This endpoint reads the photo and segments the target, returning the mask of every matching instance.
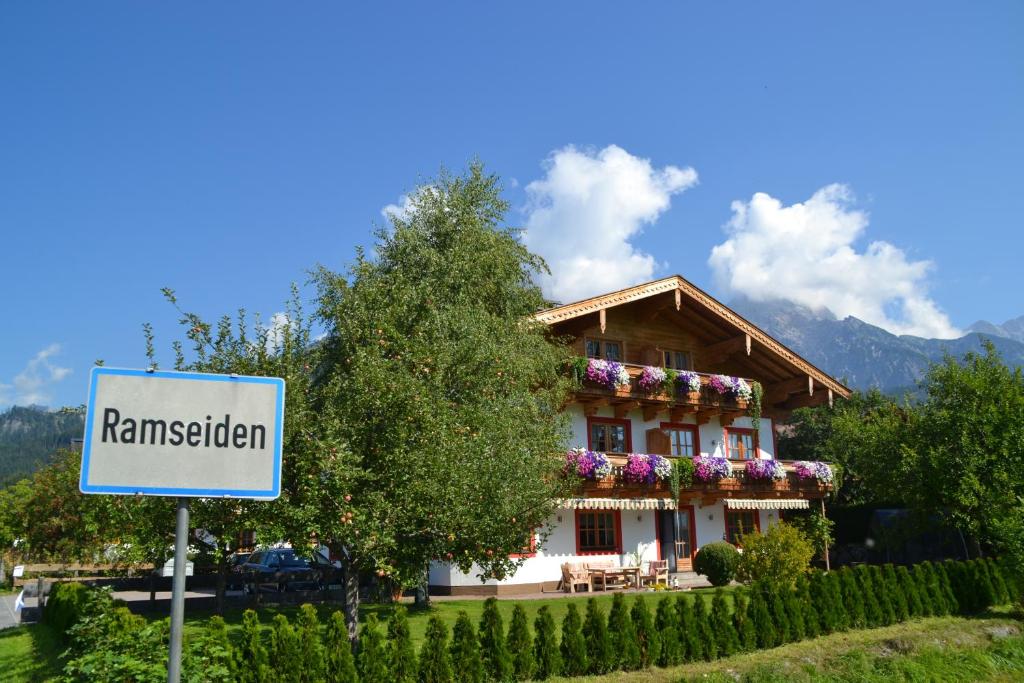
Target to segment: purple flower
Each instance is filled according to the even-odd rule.
[[[666,372],[663,368],[651,366],[645,366],[642,371],[637,382],[639,388],[644,391],[650,393],[661,390],[667,378]]]
[[[834,474],[830,466],[826,463],[818,461],[799,461],[794,464],[794,469],[798,477],[803,480],[814,479],[821,483],[830,484],[834,478]]]
[[[698,456],[693,459],[695,467],[695,478],[703,482],[714,482],[732,476],[732,465],[730,461],[723,457],[709,456]]]
[[[620,388],[629,388],[630,380],[628,372],[623,365],[617,362],[598,359],[589,359],[585,375],[585,379],[613,390]]]
[[[775,481],[784,480],[786,476],[785,470],[781,463],[773,459],[757,459],[748,461],[745,465],[745,471],[748,478],[752,480],[761,481]]]
[[[623,469],[623,477],[627,482],[641,484],[654,484],[657,478],[654,471],[651,460],[651,456],[644,454],[627,454],[627,462]]]
[[[701,381],[700,377],[696,372],[688,371],[682,371],[678,373],[676,380],[680,391],[684,393],[693,392],[699,392],[701,389]]]
[[[566,452],[564,470],[566,474],[574,474],[585,479],[596,480],[602,479],[610,474],[612,469],[607,456],[603,453],[591,451],[581,448],[577,448]]]

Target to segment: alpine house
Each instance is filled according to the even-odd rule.
[[[689,572],[700,546],[723,539],[740,545],[742,534],[769,526],[790,510],[821,507],[832,484],[831,469],[824,463],[785,461],[775,449],[776,428],[794,408],[824,404],[850,395],[849,389],[683,278],[674,276],[537,312],[536,319],[550,326],[552,333],[570,339],[579,358],[573,368],[578,383],[565,409],[570,416],[571,433],[565,468],[584,480],[577,497],[562,500],[548,524],[544,544],[532,544],[514,576],[482,582],[478,577],[441,562],[430,566],[430,589],[437,594],[495,595],[528,593],[558,587],[568,566],[586,573],[589,567],[654,567],[672,572]]]

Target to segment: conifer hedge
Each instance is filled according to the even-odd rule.
[[[303,605],[291,623],[283,613],[275,616],[267,635],[254,611],[246,610],[237,639],[229,640],[223,621],[213,617],[205,631],[195,635],[186,651],[185,669],[209,681],[332,683],[501,683],[670,666],[694,660],[711,660],[744,651],[775,646],[863,625],[886,625],[921,616],[976,613],[1020,597],[1020,582],[997,560],[980,559],[963,562],[922,563],[913,567],[875,566],[844,567],[828,573],[816,571],[798,579],[792,587],[760,582],[733,591],[732,607],[720,587],[709,601],[703,593],[658,598],[653,616],[646,596],[637,594],[630,605],[623,593],[615,594],[607,620],[596,599],[588,599],[583,619],[574,600],[569,602],[560,635],[547,605],[539,609],[531,632],[524,607],[516,605],[506,634],[496,599],[486,601],[479,624],[473,624],[466,612],[459,612],[452,639],[442,619],[431,616],[418,654],[412,644],[407,614],[403,606],[394,607],[384,629],[375,615],[368,615],[362,624],[358,651],[353,653],[342,612],[335,612],[322,628],[315,607]],[[105,657],[122,662],[139,652],[139,639],[166,637],[158,627],[139,630],[143,624],[97,589],[69,589],[66,594],[82,598],[84,617],[66,633],[71,643],[65,679],[69,680]],[[151,649],[162,656],[164,640]],[[138,663],[140,667],[160,665],[157,660]]]

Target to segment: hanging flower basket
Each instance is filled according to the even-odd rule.
[[[786,480],[786,473],[782,464],[776,460],[772,459],[754,459],[746,462],[745,467],[746,476],[748,480],[762,482],[774,482]]]
[[[803,481],[816,481],[817,483],[827,485],[833,483],[834,479],[834,474],[830,466],[826,463],[818,461],[798,461],[794,463],[794,470],[798,478]]]
[[[699,403],[702,384],[701,377],[696,372],[688,371],[680,371],[676,377],[677,390],[680,395],[685,396],[690,403]]]
[[[727,458],[714,456],[698,456],[693,458],[693,462],[695,467],[694,476],[695,480],[705,483],[711,483],[733,476],[733,467],[731,462]]]
[[[664,368],[652,366],[647,366],[642,369],[637,382],[637,386],[647,394],[660,393],[663,389],[667,379],[667,374]]]
[[[630,377],[627,370],[621,363],[597,359],[588,359],[587,366],[584,376],[585,380],[611,390],[626,389],[630,388]]]
[[[566,453],[563,471],[567,474],[572,474],[588,480],[600,480],[612,474],[612,465],[605,454],[580,448],[570,450]]]
[[[652,485],[660,481],[666,481],[671,477],[672,471],[671,463],[662,456],[654,454],[628,454],[626,464],[623,468],[623,479],[628,483]]]

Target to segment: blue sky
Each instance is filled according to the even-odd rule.
[[[530,241],[554,263],[574,264],[564,249],[592,229],[590,241],[611,246],[588,256],[599,279],[549,284],[558,294],[641,276],[680,273],[722,298],[766,292],[871,318],[897,331],[960,330],[980,317],[998,322],[1024,313],[1017,274],[1022,244],[1019,198],[1024,179],[1024,6],[1020,3],[691,3],[383,4],[358,9],[334,3],[7,3],[0,12],[0,281],[5,332],[0,350],[0,404],[35,400],[52,405],[84,403],[88,369],[96,357],[117,366],[144,366],[142,322],[153,321],[162,350],[178,332],[158,289],[173,286],[185,306],[211,317],[243,306],[268,316],[281,309],[289,285],[317,262],[341,269],[382,219],[381,210],[445,165],[458,170],[476,155],[506,180],[511,224],[531,226]]]

